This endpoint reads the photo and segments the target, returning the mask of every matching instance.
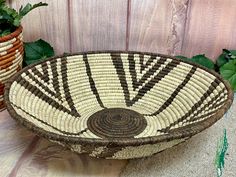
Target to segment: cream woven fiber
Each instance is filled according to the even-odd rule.
[[[18,71],[22,68],[23,54],[23,42],[22,27],[19,27],[15,32],[9,35],[2,37],[0,37],[0,109],[4,108],[4,103],[3,96],[4,86],[8,79],[11,77]]]
[[[57,136],[64,136],[65,139],[78,138],[91,139],[94,143],[96,140],[103,140],[116,139],[117,142],[132,139],[141,140],[146,137],[150,138],[165,135],[167,135],[174,130],[178,130],[187,127],[195,126],[197,122],[210,119],[229,99],[229,90],[221,79],[202,68],[167,56],[161,55],[137,53],[133,52],[127,53],[117,52],[105,53],[95,53],[81,54],[64,57],[58,57],[36,65],[25,70],[11,82],[7,96],[13,117],[18,118],[29,128],[36,127],[44,132],[49,134],[48,138],[51,139],[50,133]],[[169,142],[158,149],[157,145],[153,146],[155,150],[150,150],[151,144],[137,147],[136,153],[132,147],[123,147],[115,150],[116,152],[108,153],[108,147],[99,145],[90,150],[77,142],[72,144],[55,141],[66,145],[74,151],[82,153],[87,151],[92,156],[98,157],[119,158],[132,158],[150,155],[186,140],[191,136],[178,139],[173,142]],[[148,149],[145,154],[140,153],[143,146]],[[133,151],[133,154],[126,153]],[[107,154],[103,152],[107,150]]]

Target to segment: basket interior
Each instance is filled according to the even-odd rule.
[[[195,65],[189,64],[179,60],[160,55],[152,55],[136,53],[100,53],[96,54],[82,54],[52,59],[29,68],[25,70],[18,76],[14,78],[14,82],[11,84],[8,97],[10,104],[19,117],[48,132],[71,137],[96,138],[100,139],[113,137],[115,138],[124,137],[137,138],[157,136],[163,134],[167,134],[170,130],[179,128],[206,119],[210,118],[216,114],[217,110],[223,106],[228,98],[228,91],[221,79],[205,70]],[[110,109],[113,108],[119,108],[124,117],[105,115],[95,116],[94,120],[90,120],[93,115],[102,110]],[[126,110],[130,110],[135,112],[133,115],[125,114]]]

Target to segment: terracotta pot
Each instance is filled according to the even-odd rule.
[[[8,35],[1,37],[0,38],[0,110],[4,108],[5,107],[3,97],[5,84],[8,79],[18,71],[22,68],[23,52],[23,42],[22,37],[23,39],[22,32],[22,28],[21,26],[18,28],[12,33]]]

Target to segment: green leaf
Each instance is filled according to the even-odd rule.
[[[236,60],[232,60],[222,66],[220,69],[220,73],[225,80],[228,80],[233,90],[236,91]]]
[[[228,61],[228,60],[225,56],[225,54],[221,54],[218,58],[216,62],[217,66],[220,67],[227,63]]]
[[[17,27],[20,26],[21,22],[21,20],[20,16],[19,16],[15,17],[15,18],[13,22],[13,25]]]
[[[223,49],[223,50],[222,54],[218,57],[216,63],[218,67],[221,67],[222,66],[231,60],[236,59],[236,50],[231,50]]]
[[[5,5],[6,1],[7,0],[0,0],[0,7],[4,5]]]
[[[14,19],[15,18],[19,16],[17,12],[18,11],[14,11],[16,10],[10,8],[6,6],[2,6],[4,7],[1,7],[0,12],[1,16],[0,14],[0,20],[6,20],[11,23],[13,23]]]
[[[212,61],[203,54],[199,55],[198,55],[191,57],[193,58],[188,58],[184,56],[178,55],[180,56],[174,56],[177,58],[181,59],[185,61],[190,61],[201,65],[206,67],[210,69],[214,69],[215,67],[215,65],[213,61]]]
[[[184,60],[186,60],[186,61],[190,59],[184,56],[179,55],[174,57]]]
[[[192,57],[190,60],[203,66],[207,67],[209,69],[214,69],[215,67],[215,65],[213,61],[208,58],[203,54],[199,55],[197,55]]]
[[[45,3],[39,2],[41,3],[39,3],[32,5],[29,3],[24,7],[21,6],[19,10],[19,15],[21,18],[31,11],[32,10],[38,7],[42,6],[46,6],[49,4]]]
[[[24,47],[25,53],[24,62],[28,65],[30,65],[31,64],[47,58],[53,56],[54,56],[54,51],[52,46],[45,41],[41,39],[38,40],[34,42],[30,42],[24,43]]]
[[[236,55],[236,50],[229,50],[232,56],[233,55],[234,55],[234,59]]]

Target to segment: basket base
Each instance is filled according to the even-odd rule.
[[[108,109],[104,109],[95,113],[91,116],[89,118],[87,123],[89,130],[95,134],[96,135],[102,138],[129,138],[134,137],[143,132],[147,125],[146,118],[145,120],[144,116],[135,111],[127,109],[121,108],[112,108]]]

